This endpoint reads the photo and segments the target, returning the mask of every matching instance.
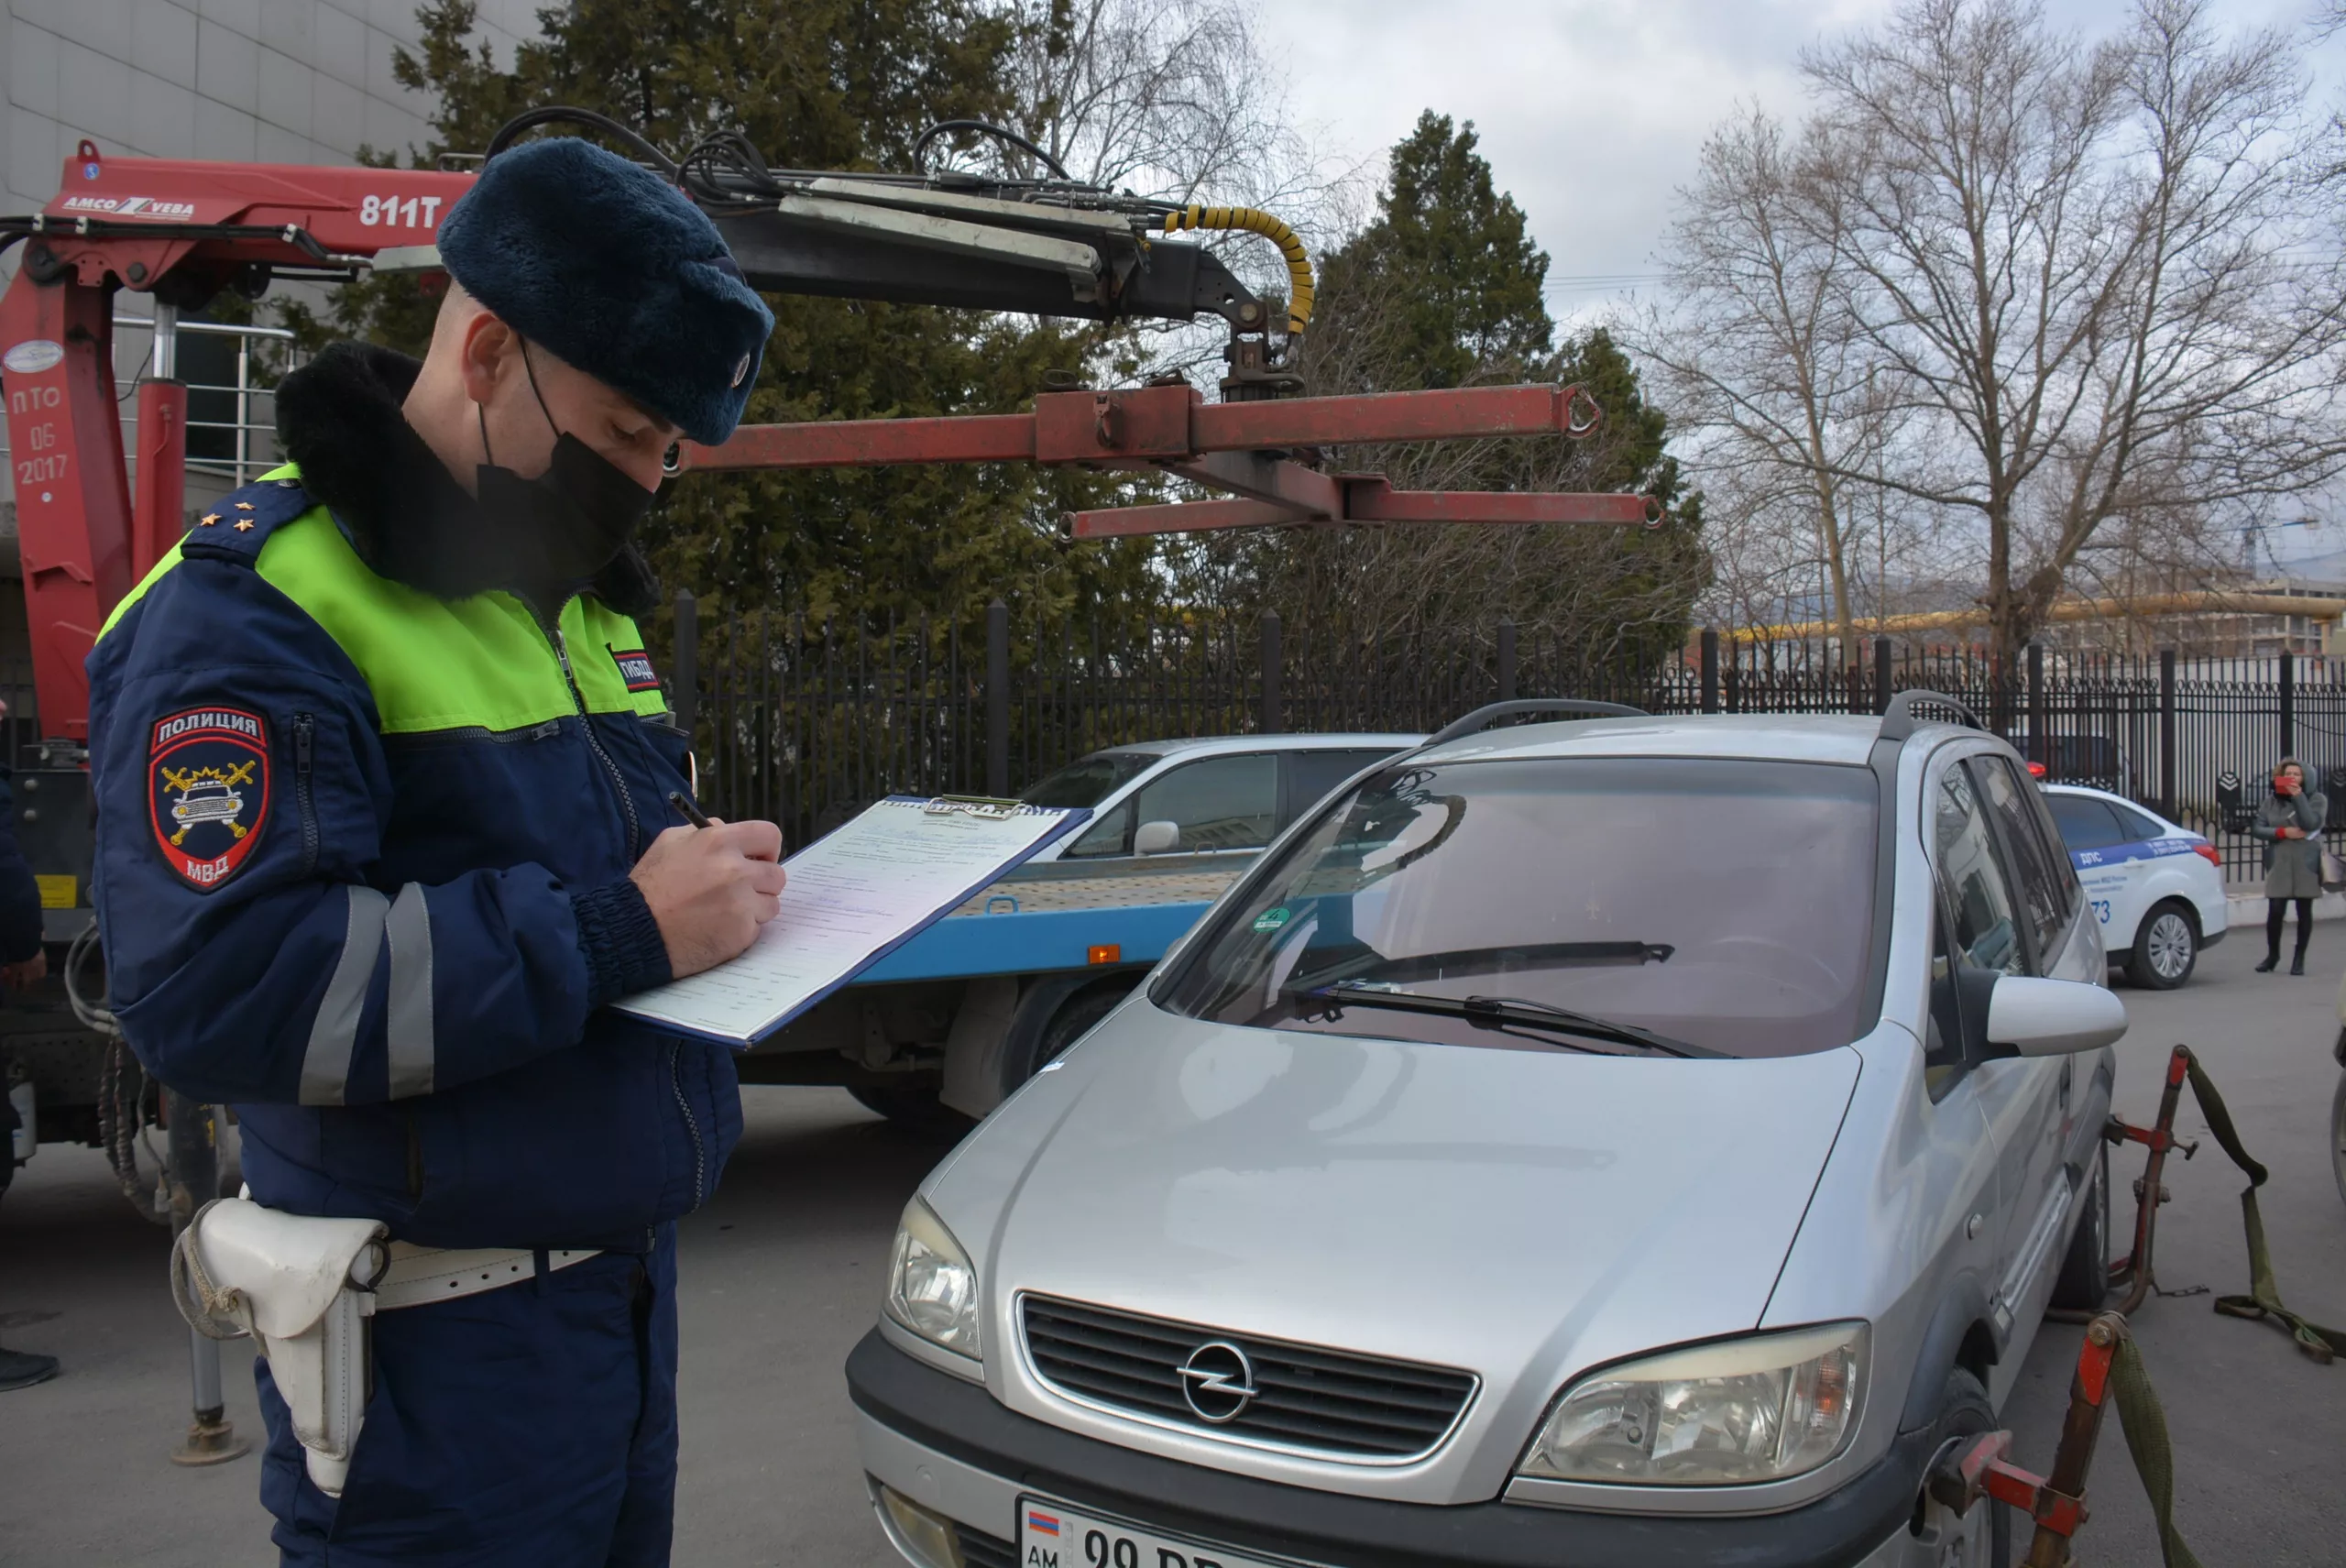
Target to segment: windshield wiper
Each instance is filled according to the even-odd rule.
[[[1462,998],[1391,989],[1348,981],[1293,993],[1299,1000],[1383,1008],[1460,1018],[1481,1025],[1519,1026],[1568,1033],[1641,1048],[1678,1058],[1727,1058],[1731,1054],[1648,1030],[1523,998],[1473,995]]]
[[[1674,945],[1640,941],[1583,941],[1497,946],[1387,958],[1354,939],[1340,948],[1307,950],[1307,956],[1332,951],[1344,955],[1292,976],[1288,989],[1299,991],[1313,986],[1363,981],[1371,978],[1398,981],[1515,974],[1524,971],[1589,966],[1639,966],[1669,961],[1675,952]]]
[[[1556,1022],[1598,1037],[1607,1037],[1634,1042],[1666,1054],[1690,1058],[1732,1058],[1733,1053],[1698,1045],[1639,1026],[1606,1019],[1526,998],[1470,996],[1464,1000],[1469,1009],[1496,1006],[1515,1010],[1529,1009]]]

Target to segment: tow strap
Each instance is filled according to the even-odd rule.
[[[2163,1408],[2153,1389],[2138,1346],[2130,1334],[2121,1337],[2110,1368],[2110,1388],[2128,1449],[2155,1516],[2164,1568],[2200,1568],[2200,1564],[2176,1530],[2173,1520],[2175,1474],[2173,1451]]]
[[[2346,1349],[2346,1331],[2318,1325],[2286,1307],[2279,1299],[2256,1193],[2270,1177],[2266,1168],[2245,1152],[2224,1102],[2197,1058],[2184,1045],[2174,1047],[2187,1066],[2189,1083],[2212,1136],[2250,1181],[2241,1193],[2251,1272],[2250,1293],[2218,1297],[2212,1305],[2217,1312],[2253,1320],[2270,1317],[2288,1328],[2301,1351],[2324,1365]]]

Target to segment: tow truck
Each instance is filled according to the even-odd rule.
[[[1157,202],[1071,180],[1044,155],[1032,177],[925,169],[906,173],[773,169],[740,135],[718,134],[673,158],[627,126],[586,110],[547,106],[503,126],[479,158],[448,158],[436,169],[337,168],[114,157],[84,139],[61,167],[59,193],[38,214],[0,218],[0,251],[21,245],[20,266],[0,301],[0,388],[5,395],[21,550],[36,745],[15,784],[19,839],[55,896],[47,928],[79,992],[0,1014],[22,1103],[30,1099],[40,1140],[81,1140],[128,1155],[139,1124],[155,1117],[95,991],[84,660],[108,611],[184,532],[187,389],[176,371],[179,319],[229,291],[257,301],[278,280],[345,281],[376,272],[437,270],[436,228],[487,158],[537,128],[559,124],[600,137],[679,186],[712,217],[751,284],[762,291],[1117,322],[1221,320],[1230,332],[1217,401],[1188,383],[1041,391],[1024,413],[743,426],[719,447],[684,444],[669,465],[674,476],[748,468],[1023,461],[1178,477],[1219,497],[1071,513],[1067,532],[1077,539],[1259,525],[1431,522],[1653,524],[1661,520],[1643,496],[1399,491],[1377,475],[1330,471],[1318,453],[1350,444],[1509,436],[1586,437],[1603,415],[1579,387],[1529,386],[1332,397],[1308,397],[1296,364],[1314,298],[1309,254],[1289,225],[1255,209]],[[752,1080],[849,1082],[871,1092],[943,1084],[946,1057],[1000,1049],[950,996],[916,1023],[859,997],[852,1026],[834,1039],[828,1017],[781,1050],[747,1059]],[[137,395],[135,476],[113,385],[114,300],[123,291],[149,296],[155,346]],[[1199,236],[1243,231],[1277,246],[1289,278],[1283,308],[1250,289]],[[977,905],[1016,931],[1039,917],[1014,890],[989,890]],[[1001,977],[951,974],[931,949],[898,955],[925,986]],[[953,121],[929,136],[997,140],[1031,158],[1039,151],[1000,127]],[[1134,972],[1156,955],[1146,941],[1122,948],[1110,970]],[[956,1097],[973,1114],[1015,1086],[993,1082]],[[1123,891],[1172,886],[1154,865],[1123,876]],[[988,1005],[1003,1030],[1019,1013]]]

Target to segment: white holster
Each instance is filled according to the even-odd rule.
[[[389,1266],[386,1226],[376,1221],[298,1216],[277,1212],[243,1198],[206,1203],[179,1237],[172,1252],[173,1295],[183,1318],[198,1332],[217,1339],[256,1337],[305,1452],[307,1473],[321,1491],[339,1497],[363,1419],[368,1382],[367,1320],[375,1309],[371,1288]]]
[[[361,1427],[371,1378],[369,1321],[375,1313],[451,1300],[530,1280],[538,1271],[557,1272],[597,1255],[594,1249],[439,1249],[389,1240],[381,1222],[290,1215],[239,1198],[216,1201],[202,1208],[175,1243],[170,1265],[173,1294],[181,1314],[196,1331],[216,1339],[255,1336],[289,1411],[312,1483],[328,1497],[340,1497]]]

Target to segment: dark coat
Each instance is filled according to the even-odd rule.
[[[2276,900],[2320,897],[2320,869],[2321,830],[2327,817],[2327,796],[2308,786],[2295,797],[2271,794],[2263,802],[2250,828],[2252,835],[2265,843],[2266,896]],[[2278,839],[2275,830],[2285,826],[2300,830],[2306,837]]]
[[[668,724],[635,629],[613,602],[638,580],[527,602],[464,576],[467,531],[487,528],[398,411],[414,365],[378,353],[326,355],[280,389],[300,464],[222,500],[116,614],[89,659],[100,915],[114,1003],[131,1047],[163,1083],[239,1111],[251,1196],[288,1212],[382,1219],[396,1237],[428,1245],[649,1249],[659,1227],[707,1201],[741,1123],[729,1050],[649,1026],[599,1004],[669,978],[660,933],[628,874],[655,834],[679,820],[666,800],[685,786],[686,738]]]

